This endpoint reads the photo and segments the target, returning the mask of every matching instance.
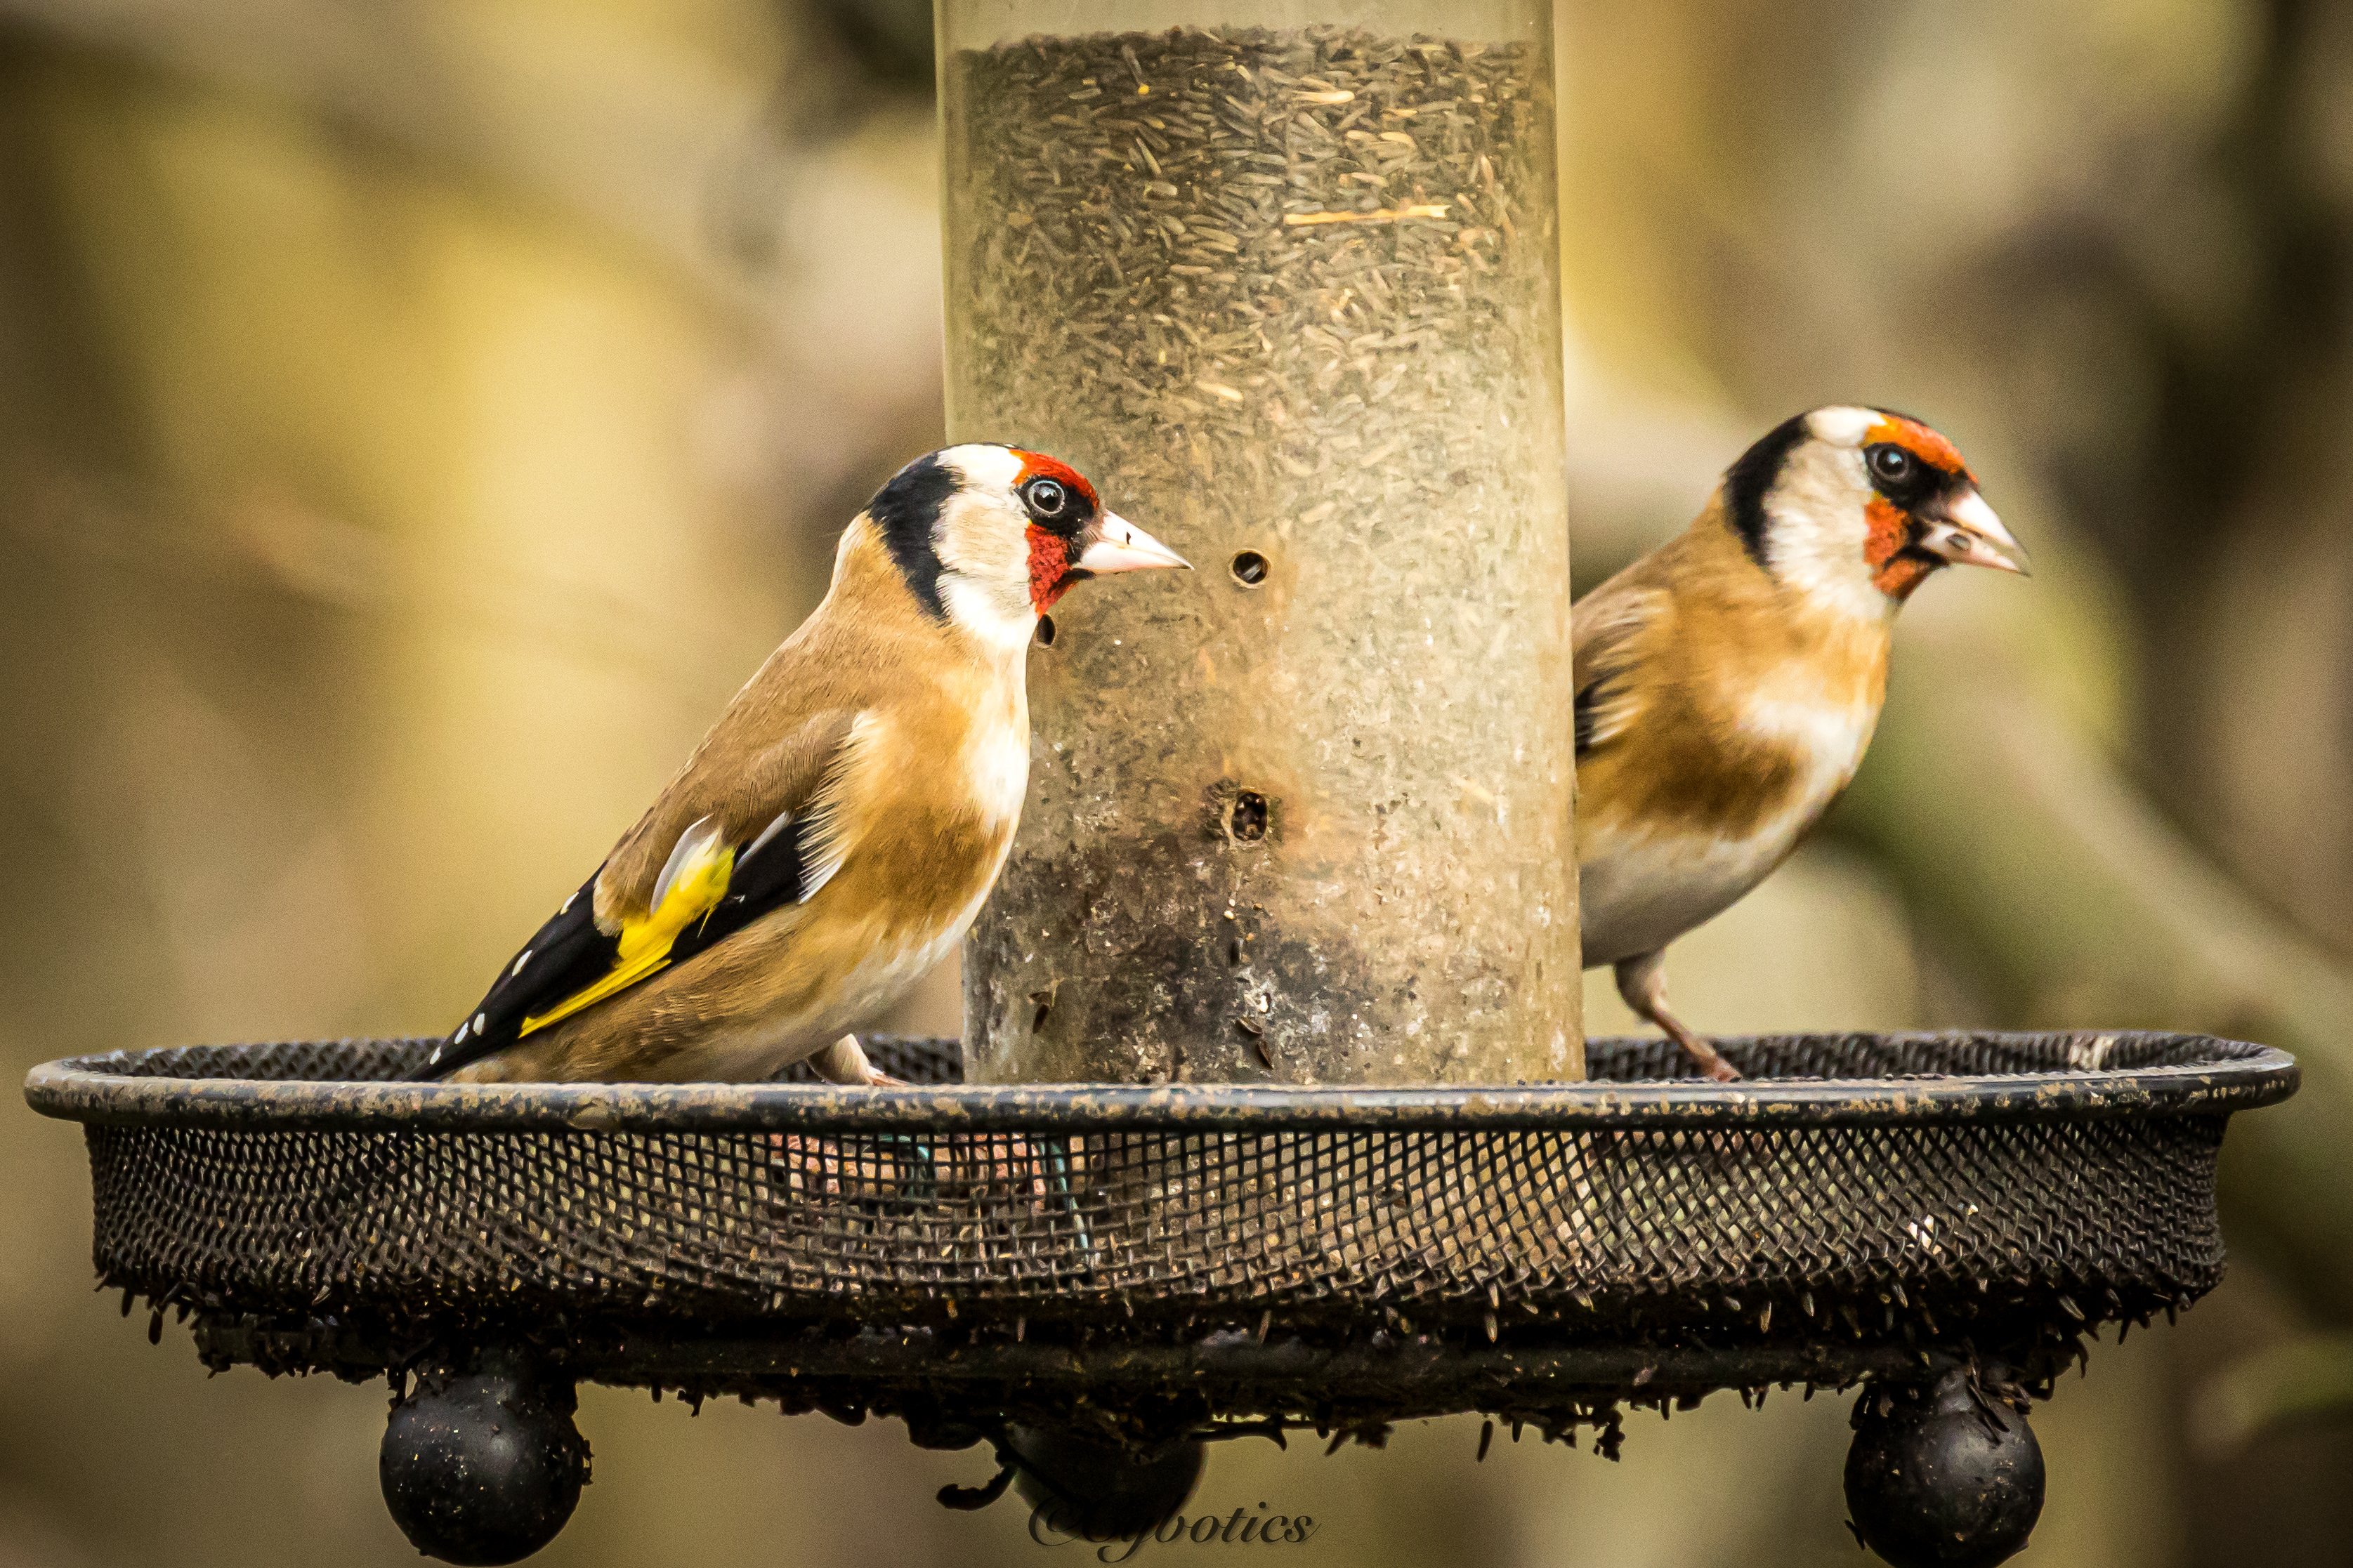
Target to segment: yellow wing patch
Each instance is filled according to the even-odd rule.
[[[663,969],[681,933],[710,914],[724,898],[733,874],[735,850],[723,843],[720,829],[706,818],[683,833],[657,885],[650,910],[640,919],[624,921],[612,970],[597,982],[569,996],[548,1012],[524,1018],[518,1038],[558,1022],[634,984]]]

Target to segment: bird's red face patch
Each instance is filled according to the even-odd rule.
[[[1011,448],[1023,464],[1015,481],[1016,491],[1026,495],[1032,483],[1044,479],[1060,486],[1068,497],[1059,512],[1050,517],[1032,507],[1032,521],[1027,528],[1029,593],[1035,613],[1044,616],[1078,578],[1073,569],[1077,535],[1099,512],[1099,500],[1091,483],[1069,465],[1043,454]]]
[[[1900,415],[1883,415],[1864,434],[1862,451],[1875,490],[1866,503],[1865,562],[1875,587],[1893,600],[1903,602],[1943,563],[1915,546],[1925,525],[1919,508],[1957,486],[1974,485],[1974,478],[1956,447],[1941,434],[1920,422]],[[1903,470],[1903,454],[1912,459],[1908,472]]]
[[[1912,537],[1914,524],[1912,515],[1883,497],[1873,496],[1866,505],[1868,530],[1864,551],[1865,560],[1872,572],[1872,582],[1881,592],[1901,603],[1934,571],[1936,563],[1904,552]]]
[[[1058,534],[1032,523],[1028,529],[1029,593],[1035,613],[1042,616],[1049,612],[1072,584],[1074,575],[1071,569],[1071,542]]]
[[[1974,483],[1974,478],[1959,452],[1947,437],[1927,426],[1905,416],[1892,415],[1881,418],[1865,435],[1864,445],[1886,443],[1904,447],[1928,467]]]
[[[1023,465],[1016,479],[1016,488],[1020,489],[1038,478],[1050,478],[1059,482],[1084,502],[1084,514],[1091,515],[1099,508],[1099,500],[1092,485],[1084,477],[1066,464],[1050,456],[1011,447],[1013,455],[1021,459]]]

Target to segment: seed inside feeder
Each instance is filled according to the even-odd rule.
[[[1287,1076],[1326,1081],[1504,1080],[1579,1076],[1567,560],[1551,79],[1540,47],[1338,28],[1195,28],[1027,38],[951,53],[945,77],[950,432],[955,439],[1015,439],[1060,455],[1099,480],[1113,504],[1197,561],[1225,560],[1242,595],[1176,580],[1064,601],[1056,616],[1085,635],[1032,668],[1033,792],[1010,862],[965,953],[972,1078],[1147,1080],[1264,1076],[1226,1021],[1247,1008]],[[1201,801],[1253,779],[1258,809],[1223,795],[1224,833],[1200,832]],[[1031,994],[1066,981],[1060,1004],[1034,1028]],[[1226,959],[1236,936],[1250,940],[1247,968]]]

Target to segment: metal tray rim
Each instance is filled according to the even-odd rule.
[[[35,1068],[25,1081],[27,1104],[43,1115],[88,1124],[259,1131],[459,1132],[627,1131],[643,1133],[781,1131],[884,1134],[1156,1130],[1249,1132],[1285,1130],[1661,1130],[1735,1121],[1767,1125],[1879,1125],[2120,1116],[2222,1115],[2276,1102],[2294,1093],[2301,1074],[2292,1057],[2270,1047],[2171,1031],[1910,1032],[1876,1037],[1891,1043],[2194,1040],[2211,1047],[2211,1061],[2132,1068],[1888,1079],[1753,1079],[1728,1085],[1683,1079],[1479,1086],[1381,1087],[1026,1085],[856,1089],[778,1083],[465,1084],[175,1078],[129,1074],[126,1066],[188,1047],[63,1058]],[[1809,1036],[1732,1037],[1720,1042],[1736,1062],[1752,1047]]]

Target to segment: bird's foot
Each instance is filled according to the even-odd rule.
[[[1655,1020],[1681,1048],[1701,1075],[1715,1082],[1725,1083],[1739,1081],[1743,1076],[1705,1039],[1694,1033],[1669,1015]]]
[[[1700,1073],[1713,1081],[1725,1083],[1739,1081],[1744,1076],[1705,1040],[1685,1029],[1677,1028],[1669,1031]]]
[[[845,1087],[899,1088],[913,1087],[907,1081],[880,1071],[868,1058],[855,1035],[846,1035],[807,1058],[813,1071],[826,1082]]]
[[[1620,996],[1634,1012],[1662,1030],[1679,1046],[1703,1076],[1717,1082],[1736,1082],[1742,1077],[1708,1042],[1684,1026],[1668,1007],[1663,977],[1662,951],[1656,951],[1616,963],[1615,976]]]

